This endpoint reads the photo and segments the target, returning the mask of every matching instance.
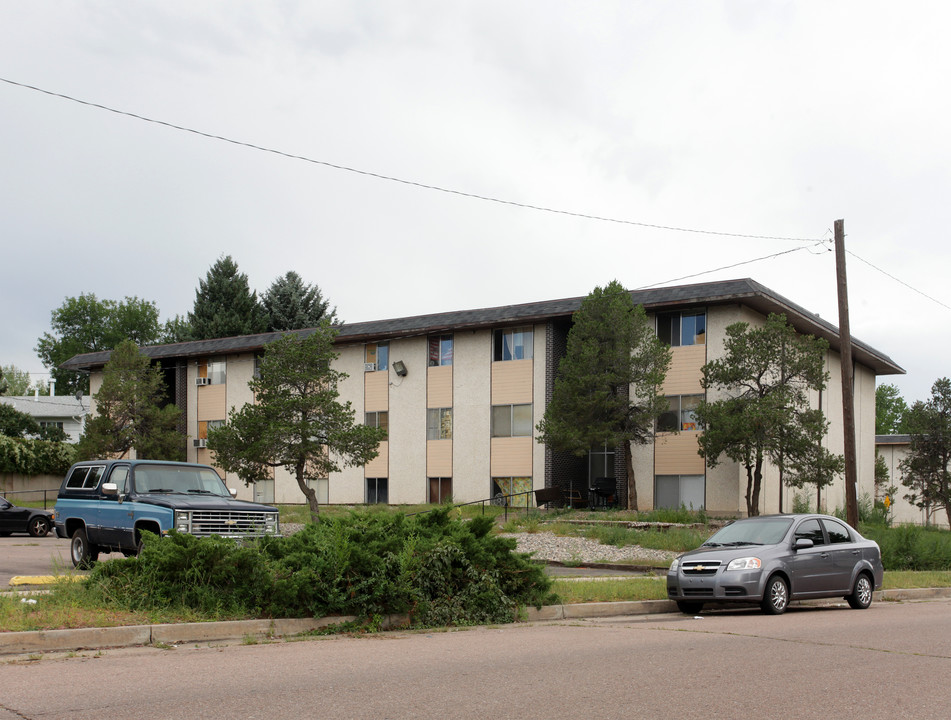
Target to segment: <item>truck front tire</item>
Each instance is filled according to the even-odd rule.
[[[98,560],[99,552],[99,548],[89,542],[85,531],[82,527],[73,532],[70,547],[70,555],[74,567],[81,569],[89,569]]]

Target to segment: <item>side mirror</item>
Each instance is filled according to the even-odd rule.
[[[794,550],[798,550],[812,548],[814,544],[813,540],[806,538],[797,538],[794,544]]]
[[[232,498],[236,497],[237,493],[237,490],[234,488],[228,488],[230,494]]]
[[[103,484],[101,490],[104,495],[113,496],[118,496],[118,487],[116,483],[107,482]]]

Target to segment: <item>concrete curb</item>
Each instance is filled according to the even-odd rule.
[[[49,652],[65,652],[151,645],[167,645],[240,641],[246,639],[254,641],[276,638],[289,638],[356,619],[349,616],[319,618],[256,620],[73,629],[0,633],[0,656]],[[527,622],[536,622],[678,612],[676,604],[669,600],[647,600],[557,605],[526,609],[524,616]],[[875,601],[907,601],[951,598],[951,588],[923,588],[879,591],[874,594]],[[382,629],[397,629],[408,626],[409,617],[401,615],[392,615],[384,618]],[[803,605],[829,604],[830,599],[811,601],[795,601]]]

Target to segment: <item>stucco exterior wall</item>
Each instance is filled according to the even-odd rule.
[[[490,497],[491,488],[490,470],[491,376],[491,348],[492,336],[489,330],[454,332],[453,342],[453,497],[457,501]]]

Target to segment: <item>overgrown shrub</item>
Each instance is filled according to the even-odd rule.
[[[76,446],[69,443],[27,438],[13,438],[0,435],[0,473],[9,473],[27,475],[64,475],[74,461]]]
[[[177,605],[214,616],[237,614],[267,617],[350,615],[366,617],[392,613],[408,613],[417,625],[457,625],[512,621],[519,606],[538,606],[553,601],[551,582],[540,565],[515,552],[515,540],[491,535],[493,520],[479,517],[467,522],[450,519],[448,508],[413,517],[385,510],[363,510],[324,519],[289,537],[268,538],[243,544],[217,538],[201,538],[173,533],[165,539],[147,535],[140,557],[99,563],[89,577],[111,601],[129,609],[163,608]]]
[[[881,548],[883,565],[886,570],[938,571],[951,569],[951,533],[945,530],[914,525],[902,525],[892,528],[880,525],[862,525],[861,532],[864,536],[877,542]]]

